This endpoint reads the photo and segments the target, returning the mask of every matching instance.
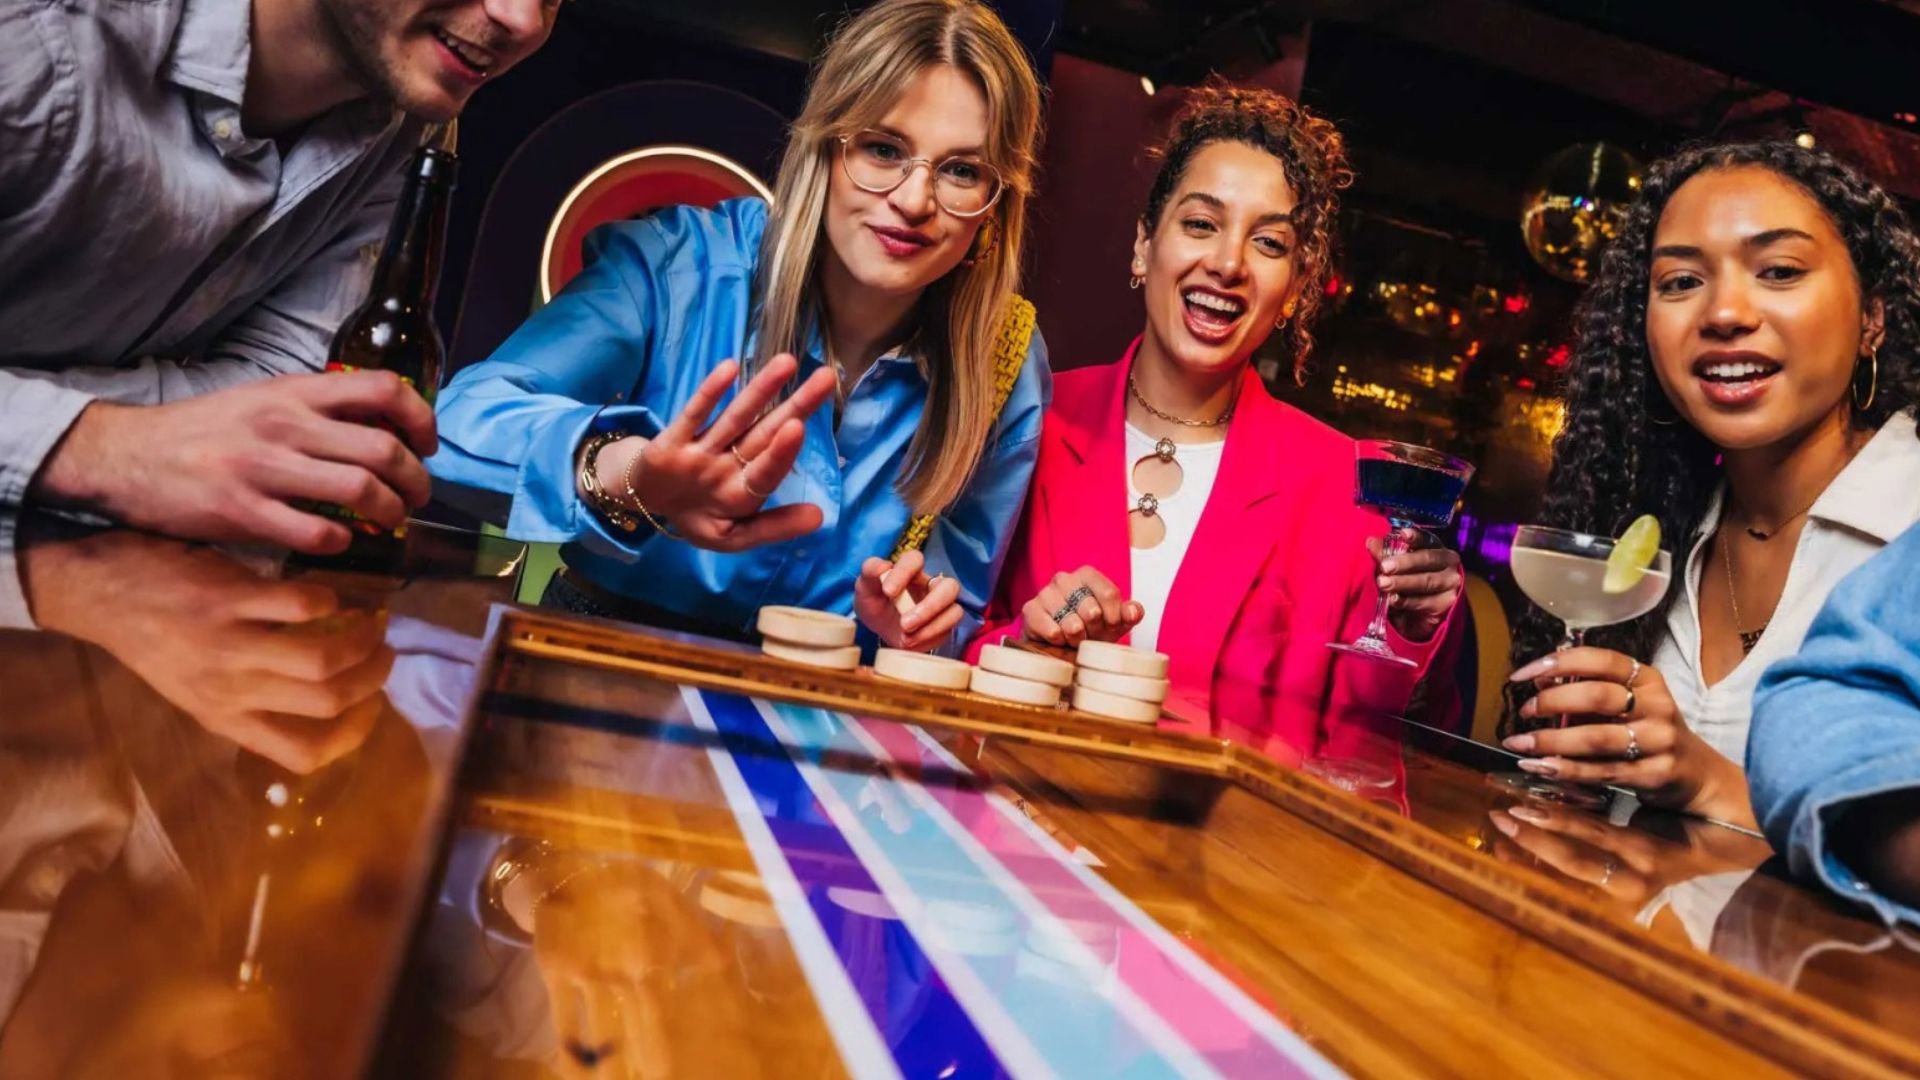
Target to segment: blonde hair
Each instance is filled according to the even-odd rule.
[[[1019,277],[1027,199],[1034,173],[1041,120],[1039,86],[1024,50],[995,13],[976,0],[881,0],[841,26],[814,69],[807,98],[791,132],[776,182],[773,214],[764,238],[755,288],[758,305],[754,368],[782,352],[802,353],[820,315],[817,275],[831,172],[840,158],[837,137],[877,124],[918,74],[932,66],[951,65],[971,76],[985,97],[989,122],[984,156],[1001,174],[1005,188],[983,225],[972,258],[930,286],[920,302],[920,323],[911,346],[928,382],[927,400],[896,488],[915,513],[944,511],[964,490],[993,427],[993,349],[999,326]]]

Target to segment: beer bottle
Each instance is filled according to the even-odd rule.
[[[338,373],[384,369],[396,373],[431,405],[437,396],[444,365],[444,345],[432,315],[458,158],[450,148],[422,144],[409,161],[400,198],[373,275],[369,296],[341,327],[332,341],[326,371]],[[341,562],[386,565],[397,562],[404,549],[406,524],[391,532],[343,507],[330,507],[328,513],[351,524],[355,537]]]

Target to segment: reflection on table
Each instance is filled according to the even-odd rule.
[[[1254,755],[1222,741],[1257,708],[1158,732],[782,665],[746,649],[492,607],[512,594],[519,547],[448,531],[404,574],[343,573],[146,537],[32,522],[13,564],[43,629],[0,633],[8,712],[0,733],[0,1075],[146,1076],[163,1059],[181,1075],[450,1075],[952,1075],[1067,1073],[1287,1075],[1533,1072],[1863,1075],[1920,1068],[1909,1019],[1920,1004],[1915,945],[1781,879],[1752,835],[1615,803],[1591,812],[1531,797],[1503,756],[1376,717],[1329,718],[1324,739]]]

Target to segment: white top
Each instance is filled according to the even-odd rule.
[[[1744,766],[1754,691],[1761,674],[1774,662],[1797,653],[1815,616],[1839,581],[1920,519],[1920,444],[1911,415],[1898,414],[1885,424],[1812,505],[1797,542],[1779,604],[1753,651],[1711,689],[1705,685],[1700,666],[1699,583],[1708,543],[1721,512],[1725,488],[1715,494],[1683,571],[1685,596],[1669,610],[1667,635],[1650,660],[1666,679],[1685,722],[1719,753]]]
[[[1173,495],[1159,498],[1158,511],[1167,529],[1163,542],[1150,549],[1131,548],[1131,598],[1142,604],[1146,615],[1131,632],[1127,642],[1137,649],[1156,650],[1158,631],[1174,579],[1195,532],[1220,468],[1225,440],[1202,443],[1178,443],[1174,460],[1184,472],[1181,486]],[[1126,426],[1126,470],[1129,512],[1142,494],[1133,485],[1134,464],[1144,457],[1153,455],[1157,440],[1128,422]]]

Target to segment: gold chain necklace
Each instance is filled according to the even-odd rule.
[[[1740,640],[1744,655],[1750,654],[1766,630],[1769,622],[1764,622],[1756,629],[1749,632],[1741,629],[1742,622],[1736,592],[1734,571],[1730,548],[1727,542],[1725,528],[1718,531],[1719,544],[1727,576],[1729,601],[1734,629]]]
[[[1216,418],[1209,420],[1198,420],[1179,417],[1163,412],[1147,401],[1138,389],[1133,373],[1129,370],[1128,381],[1128,388],[1131,395],[1148,413],[1160,420],[1182,426],[1196,428],[1211,428],[1221,426],[1230,420],[1237,404],[1238,388],[1222,413]]]

